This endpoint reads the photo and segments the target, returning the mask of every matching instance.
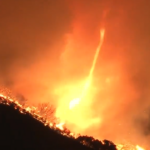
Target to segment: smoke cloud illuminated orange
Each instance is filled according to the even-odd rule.
[[[0,52],[0,86],[3,86],[11,90],[21,103],[27,101],[32,104],[36,104],[48,102],[56,108],[56,116],[60,118],[61,123],[60,128],[64,125],[74,133],[85,134],[100,139],[106,139],[111,140],[116,143],[122,143],[122,141],[131,141],[135,145],[140,145],[145,148],[150,147],[149,142],[150,137],[149,122],[150,107],[149,96],[150,81],[149,60],[149,41],[150,37],[149,30],[150,23],[148,13],[150,9],[145,0],[134,1],[118,0],[114,1],[96,0],[74,0],[76,1],[66,0],[48,1],[42,2],[37,0],[35,5],[34,1],[17,1],[13,4],[12,0],[3,1],[3,5],[0,5],[0,11],[4,16],[1,17]]]

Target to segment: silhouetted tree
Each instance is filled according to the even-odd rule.
[[[96,150],[101,150],[102,149],[102,145],[103,145],[101,141],[97,140],[94,140],[92,144],[93,145],[93,149]]]
[[[110,141],[106,140],[105,140],[102,142],[96,139],[96,141],[93,137],[83,136],[79,136],[77,139],[78,141],[84,145],[85,145],[95,150],[117,150],[116,145]]]
[[[54,114],[55,112],[55,108],[51,105],[48,103],[40,103],[38,106],[38,110],[40,115],[44,118],[45,118],[50,121],[52,122],[56,121],[56,118]]]
[[[107,140],[103,140],[103,149],[106,150],[116,150],[117,149],[115,144],[112,142]]]

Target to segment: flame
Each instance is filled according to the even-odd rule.
[[[101,30],[100,31],[100,42],[96,50],[96,51],[93,61],[92,66],[90,70],[88,78],[84,88],[82,96],[83,94],[83,97],[86,93],[91,84],[92,80],[93,74],[97,60],[101,49],[103,43],[105,30],[103,29]]]
[[[138,145],[126,144],[116,144],[116,148],[119,150],[146,150]]]
[[[63,121],[62,123],[56,124],[56,127],[60,129],[60,130],[64,130],[64,127],[63,127],[65,123]]]
[[[93,74],[93,70],[94,71],[97,60],[102,46],[104,38],[105,30],[106,29],[102,29],[101,31],[100,29],[100,42],[96,50],[96,51],[92,65],[89,75],[90,80]]]
[[[92,86],[91,87],[92,84],[93,74],[96,64],[103,42],[104,38],[105,29],[101,29],[100,32],[100,41],[95,53],[91,68],[90,69],[88,77],[86,79],[82,80],[79,81],[74,84],[63,86],[65,85],[60,86],[60,89],[57,87],[56,91],[57,95],[60,95],[60,102],[57,108],[56,112],[56,116],[62,120],[62,122],[67,121],[68,121],[71,123],[76,123],[76,125],[80,128],[84,129],[90,126],[90,125],[99,123],[102,120],[99,118],[93,118],[89,111],[89,115],[87,112],[88,107],[90,106],[92,102],[92,97],[95,95],[89,90]],[[62,90],[62,92],[59,91]],[[82,100],[82,104],[81,102]],[[69,103],[69,107],[68,105]]]
[[[71,106],[69,107],[73,108],[76,104],[79,104],[80,100],[86,95],[89,88],[91,84],[92,80],[93,74],[97,60],[101,49],[103,43],[105,30],[103,29],[101,30],[100,31],[100,42],[96,50],[96,51],[93,61],[92,66],[90,70],[88,78],[84,86],[84,88],[82,92],[82,96],[81,94],[80,98],[76,98],[74,99],[70,102]]]
[[[80,99],[81,98],[76,98],[74,99],[70,102],[69,107],[70,109],[74,108],[78,103],[79,105]]]
[[[43,123],[45,125],[50,127],[51,128],[56,129],[60,129],[62,131],[66,130],[64,128],[65,122],[61,122],[55,125],[53,124],[55,123],[49,122],[50,121],[45,119],[47,118],[43,118],[45,117],[39,115],[38,112],[38,108],[37,108],[33,106],[31,107],[27,106],[25,107],[21,105],[18,101],[11,98],[2,94],[0,94],[0,99],[1,97],[0,103],[2,103],[8,105],[13,105],[16,110],[17,108],[20,112],[21,113],[25,113],[23,114],[29,113],[36,119]],[[116,144],[116,148],[119,150],[145,150],[145,149],[138,145],[135,146],[131,144],[126,145],[122,144]],[[77,137],[74,133],[70,132],[66,133],[68,132],[62,132],[61,134],[65,135],[65,136],[77,138]],[[79,99],[75,99],[74,104],[76,104],[76,100],[79,101],[77,100]]]
[[[136,150],[146,150],[138,145],[136,145]]]
[[[63,131],[64,129],[64,127],[63,127],[65,123],[64,122],[58,123],[51,122],[51,121],[46,118],[45,117],[44,113],[42,116],[40,115],[37,107],[33,106],[25,106],[21,105],[18,101],[13,99],[9,97],[4,95],[1,92],[0,97],[0,103],[2,103],[8,105],[13,105],[15,109],[17,109],[21,112],[19,113],[27,114],[25,113],[30,113],[33,117],[34,118],[41,122],[45,125],[50,127],[51,128],[55,129],[59,129]],[[72,136],[72,133],[68,134],[64,133],[61,133],[66,135],[68,136]]]

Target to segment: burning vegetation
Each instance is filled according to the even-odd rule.
[[[2,35],[0,33],[0,85],[9,89],[19,97],[16,99],[1,93],[1,103],[7,105],[11,106],[23,114],[27,114],[39,121],[47,127],[53,129],[57,132],[70,138],[74,139],[91,148],[98,149],[100,146],[103,150],[107,147],[122,150],[134,149],[139,150],[148,149],[150,136],[149,97],[150,79],[149,81],[150,72],[148,68],[149,64],[149,31],[148,15],[150,6],[145,0],[134,1],[136,0],[126,1],[112,0],[108,1],[102,0],[77,0],[73,1],[69,0],[48,0],[43,2],[42,0],[25,1],[9,0],[8,1],[2,0],[0,7]],[[116,144],[107,141],[98,141],[102,139],[108,139]],[[86,136],[78,136],[77,133],[79,133]],[[99,140],[92,139],[93,137]]]
[[[145,150],[141,147],[137,145],[135,146],[134,146],[131,144],[126,145],[118,144],[116,145],[110,141],[106,140],[100,141],[97,139],[92,138],[94,137],[84,136],[78,135],[78,136],[72,133],[64,126],[66,124],[64,123],[58,123],[58,121],[54,116],[55,109],[50,105],[47,103],[38,105],[38,107],[24,105],[19,104],[19,102],[9,97],[2,94],[0,94],[0,104],[7,105],[17,110],[21,113],[23,114],[27,114],[39,121],[46,126],[47,126],[55,131],[60,134],[68,137],[74,139],[80,143],[94,150]]]

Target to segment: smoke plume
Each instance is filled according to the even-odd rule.
[[[110,0],[107,1],[103,0],[78,0],[74,1],[60,0],[33,0],[29,1],[25,0],[20,1],[16,0],[1,0],[0,5],[0,80],[1,86],[8,88],[16,95],[22,99],[27,99],[31,103],[49,102],[57,107],[66,103],[59,100],[62,93],[67,94],[69,90],[63,89],[60,93],[59,87],[63,88],[71,83],[70,89],[82,79],[88,75],[99,39],[99,30],[105,27],[105,37],[101,52],[95,68],[93,83],[94,87],[94,95],[91,100],[85,101],[88,103],[86,111],[86,119],[89,114],[91,118],[100,118],[100,122],[91,124],[85,128],[80,127],[80,122],[68,122],[68,127],[75,132],[83,134],[87,134],[102,139],[106,138],[113,141],[119,142],[125,140],[129,140],[136,144],[141,144],[146,146],[150,146],[148,142],[150,137],[150,106],[149,95],[150,81],[149,77],[150,73],[149,69],[150,45],[150,28],[149,30],[150,23],[149,18],[150,12],[149,8],[150,4],[149,0],[132,0],[128,1]],[[78,116],[82,117],[82,114]]]

